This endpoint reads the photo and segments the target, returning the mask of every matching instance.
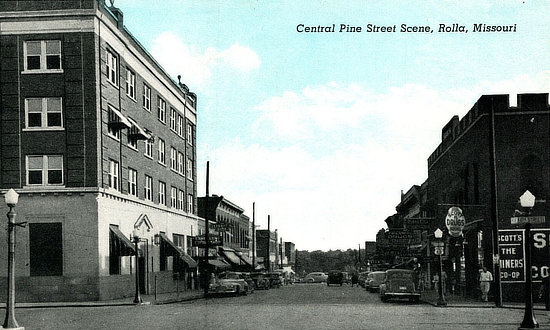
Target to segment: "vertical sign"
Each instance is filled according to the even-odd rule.
[[[500,266],[501,280],[503,282],[524,282],[525,280],[524,245],[524,230],[520,229],[512,229],[510,230],[504,229],[499,231],[498,239],[499,243]]]

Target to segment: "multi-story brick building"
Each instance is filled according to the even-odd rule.
[[[546,222],[534,225],[542,237],[548,238],[548,231],[539,231],[543,228],[548,228],[548,202],[550,187],[550,114],[547,94],[522,94],[517,96],[517,106],[510,106],[508,95],[483,95],[461,120],[456,116],[442,129],[442,142],[428,158],[428,205],[433,218],[429,232],[433,233],[436,228],[444,229],[446,214],[451,206],[461,207],[466,221],[462,236],[454,237],[446,236],[447,246],[443,261],[451,281],[471,294],[476,294],[478,268],[485,265],[495,274],[501,268],[508,268],[513,264],[517,265],[517,273],[502,272],[502,287],[499,286],[498,273],[492,294],[498,297],[500,290],[505,301],[522,297],[523,284],[521,278],[505,278],[509,275],[518,275],[524,272],[522,249],[513,249],[517,255],[498,249],[497,231],[502,230],[518,230],[515,237],[521,236],[523,225],[514,224],[511,218],[521,209],[518,202],[520,196],[528,189],[537,197],[537,202],[531,212],[532,216],[545,216]],[[549,274],[543,270],[548,266],[547,257],[543,267],[539,264],[535,273],[535,281]]]
[[[256,254],[258,263],[261,264],[263,263],[265,269],[269,271],[279,268],[279,255],[278,238],[278,234],[277,230],[273,231],[267,230],[256,230]]]
[[[151,292],[153,275],[159,277],[158,290],[165,291],[175,287],[172,272],[179,271],[183,278],[194,276],[195,262],[185,252],[197,230],[196,183],[196,142],[197,98],[185,85],[174,81],[123,25],[123,15],[119,9],[107,6],[103,0],[72,0],[0,1],[0,101],[1,115],[0,184],[2,189],[15,188],[21,196],[17,207],[18,221],[28,221],[27,228],[17,228],[16,267],[17,301],[72,300],[99,300],[133,295],[135,265],[134,246],[129,239],[134,230],[141,237],[139,271],[143,292]],[[6,258],[0,258],[0,271],[4,273]],[[6,255],[7,247],[0,244],[0,256]]]
[[[198,197],[198,212],[199,216],[212,222],[212,229],[210,235],[218,235],[222,245],[218,249],[219,254],[236,270],[250,270],[252,267],[249,255],[251,246],[250,225],[249,217],[244,214],[244,209],[229,200],[223,196],[214,195],[207,197]]]

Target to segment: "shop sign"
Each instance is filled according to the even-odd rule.
[[[448,211],[447,215],[445,219],[446,226],[449,232],[452,237],[458,237],[462,235],[462,231],[465,225],[466,221],[461,209],[458,207],[451,207]]]
[[[411,238],[412,240],[412,235],[409,231],[396,230],[387,233],[387,238],[391,246],[392,245],[408,245],[410,240]]]
[[[407,229],[412,230],[416,229],[417,230],[427,230],[429,227],[430,221],[434,218],[405,218],[405,224]]]
[[[504,283],[524,282],[526,270],[525,257],[525,229],[503,229],[499,231],[498,239],[499,245],[499,260],[501,276],[501,281]],[[549,276],[549,248],[548,246],[550,234],[550,229],[547,228],[543,229],[537,228],[531,230],[531,240],[533,244],[531,248],[532,256],[532,277],[534,282],[540,282],[542,278]]]
[[[206,238],[203,234],[202,236],[193,237],[192,241],[192,245],[196,247],[206,247]],[[218,236],[214,235],[209,235],[209,246],[213,247],[216,246],[221,246],[222,242],[218,239]]]

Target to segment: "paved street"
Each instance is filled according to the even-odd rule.
[[[27,329],[238,329],[481,329],[516,329],[523,318],[523,311],[519,309],[495,308],[439,308],[426,304],[412,304],[405,302],[381,303],[376,294],[367,292],[361,288],[346,286],[327,286],[323,284],[297,284],[267,291],[257,291],[249,296],[202,299],[189,302],[163,305],[94,307],[48,308],[34,308],[16,309],[17,321]],[[536,311],[536,315],[542,329],[550,329],[548,312]]]

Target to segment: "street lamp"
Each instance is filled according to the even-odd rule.
[[[142,299],[140,294],[139,281],[139,255],[138,244],[140,241],[139,232],[140,231],[136,228],[135,227],[132,233],[132,238],[133,242],[135,245],[135,294],[134,303],[136,304],[140,304],[142,303]]]
[[[26,222],[16,223],[15,220],[16,213],[14,211],[15,206],[18,202],[19,194],[12,189],[10,189],[4,196],[5,202],[9,208],[7,215],[8,219],[8,279],[7,299],[5,319],[3,325],[3,329],[20,329],[24,330],[24,327],[19,326],[15,318],[15,243],[15,226],[25,227]]]
[[[439,257],[439,276],[438,287],[439,295],[437,303],[438,306],[446,306],[447,304],[444,296],[443,289],[444,288],[443,283],[443,272],[442,255],[444,252],[444,242],[442,241],[443,233],[438,227],[434,232],[434,236],[437,240],[437,244],[435,247],[435,252]]]
[[[525,308],[523,321],[521,322],[520,329],[527,328],[538,328],[539,325],[535,317],[533,308],[532,285],[532,276],[531,243],[531,237],[530,233],[531,225],[527,216],[527,221],[525,224],[525,258],[526,268],[525,291]],[[526,211],[527,215],[529,215],[531,210],[534,206],[536,197],[532,193],[527,190],[520,198],[520,204]]]

